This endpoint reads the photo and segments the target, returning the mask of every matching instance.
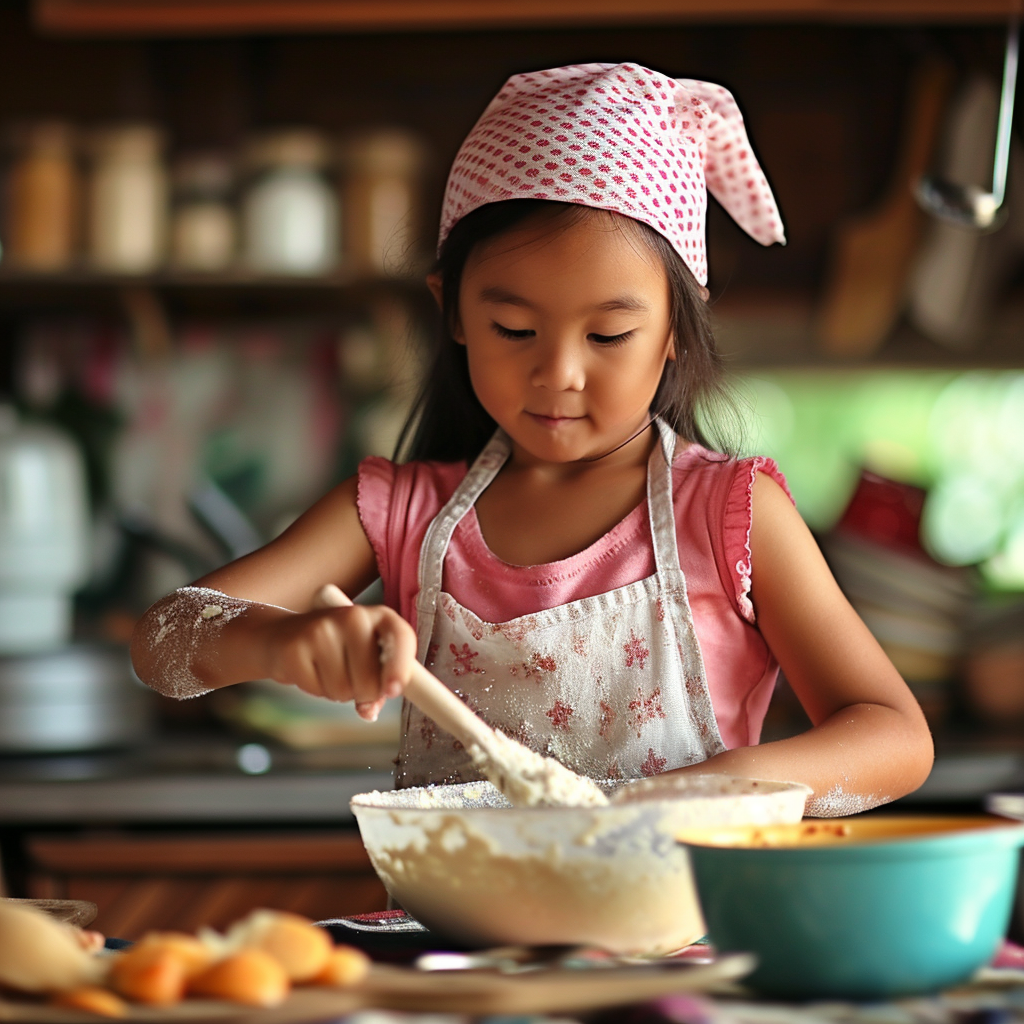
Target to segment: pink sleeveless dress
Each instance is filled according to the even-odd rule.
[[[672,460],[670,505],[675,524],[678,558],[718,735],[726,748],[757,744],[779,668],[757,627],[749,597],[751,496],[755,474],[765,472],[785,488],[785,482],[774,461],[761,457],[734,460],[692,444],[682,447]],[[488,549],[472,506],[460,516],[444,552],[440,586],[446,596],[484,622],[501,623],[609,593],[650,578],[657,570],[648,504],[645,500],[593,545],[566,559],[542,565],[518,566],[503,562]],[[415,462],[400,466],[373,456],[359,466],[358,508],[362,525],[375,551],[387,603],[417,628],[421,549],[429,528],[467,477],[466,463]],[[425,780],[412,777],[398,784],[418,784]],[[416,739],[405,736],[403,751]]]

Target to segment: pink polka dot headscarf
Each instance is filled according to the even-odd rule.
[[[768,182],[753,153],[738,106],[727,88],[701,81],[671,78],[635,64],[582,64],[512,76],[485,110],[458,151],[448,179],[442,211],[439,246],[458,221],[480,206],[510,199],[542,199],[576,203],[617,212],[645,223],[666,237],[701,284],[708,280],[704,239],[708,188],[741,227],[761,244],[786,243],[781,219]]]

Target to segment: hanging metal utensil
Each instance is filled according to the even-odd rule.
[[[1001,223],[999,216],[1005,196],[1018,62],[1019,36],[1019,12],[1015,9],[1011,16],[1008,29],[996,141],[991,192],[975,185],[963,185],[932,177],[925,177],[920,180],[915,191],[918,202],[925,211],[939,218],[961,226],[981,230],[993,229]]]

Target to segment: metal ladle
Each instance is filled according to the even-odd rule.
[[[962,185],[933,177],[924,177],[918,182],[915,193],[918,203],[927,212],[943,220],[965,227],[981,230],[988,230],[998,226],[997,221],[1005,196],[1018,62],[1019,32],[1019,14],[1015,11],[1011,16],[1008,29],[1000,104],[998,119],[991,192],[974,185]]]

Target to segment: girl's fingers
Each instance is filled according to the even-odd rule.
[[[320,610],[292,619],[282,646],[283,664],[281,674],[274,676],[284,682],[294,683],[307,692],[337,701],[353,701],[360,716],[370,720],[376,719],[386,699],[400,695],[411,675],[415,660],[416,638],[412,628],[392,610],[385,607],[346,606]]]
[[[344,657],[352,690],[352,698],[361,714],[360,705],[373,705],[381,696],[381,669],[379,647],[377,640],[378,615],[366,608],[354,607],[345,611],[345,632]]]
[[[389,616],[383,620],[378,628],[380,651],[382,691],[386,697],[397,697],[409,680],[416,655],[416,637],[412,630],[404,620]]]
[[[386,697],[382,696],[376,700],[371,702],[356,703],[355,708],[358,715],[365,720],[371,722],[376,721],[387,699]]]
[[[323,696],[333,700],[348,700],[351,695],[351,688],[341,642],[336,630],[325,628],[323,638],[314,647],[313,662],[319,687]]]
[[[373,701],[363,701],[357,698],[356,709],[361,716],[371,721],[376,720],[387,698],[398,697],[409,678],[415,658],[416,638],[409,625],[390,609],[380,607],[372,610],[371,615],[374,622],[374,647],[378,656],[375,668],[377,691]]]

